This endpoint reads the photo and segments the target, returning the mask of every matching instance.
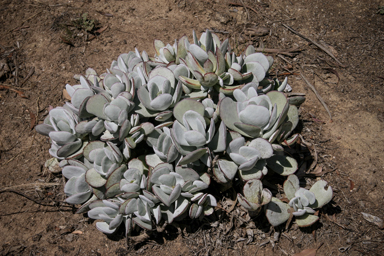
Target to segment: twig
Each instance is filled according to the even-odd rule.
[[[297,48],[287,49],[280,49],[262,48],[256,48],[255,50],[258,52],[274,53],[286,55],[291,57],[294,56],[293,52],[299,52],[303,50]]]
[[[245,5],[244,1],[242,0],[241,1],[241,2],[246,11],[247,15],[247,20],[250,20],[250,15],[248,10],[246,6]]]
[[[341,224],[340,224],[337,222],[331,219],[328,215],[329,214],[325,214],[326,218],[331,222],[342,228],[346,230],[352,231],[356,231],[351,229],[350,229],[346,227]]]
[[[20,97],[25,98],[29,98],[23,93],[25,92],[20,91],[5,85],[0,85],[0,90],[3,89],[5,89],[13,91],[17,93]]]
[[[31,187],[38,187],[36,186],[43,187],[48,187],[57,186],[61,184],[59,183],[29,183],[25,184],[17,185],[9,187],[8,187],[1,189],[0,188],[0,192],[2,191],[18,189],[22,188]]]
[[[33,66],[30,71],[24,80],[21,82],[19,86],[22,87],[20,86],[24,86],[23,85],[34,73],[35,69]]]
[[[295,34],[306,40],[310,42],[322,50],[335,60],[341,67],[347,67],[339,61],[329,50],[320,44],[311,39],[308,38],[296,31],[287,25],[286,24],[282,24],[282,25]]]
[[[15,76],[14,74],[15,80],[15,84],[17,88],[18,86],[18,71],[19,69],[17,59],[17,51],[13,56],[13,60],[15,67]]]
[[[6,162],[7,163],[2,164],[2,166],[5,166],[6,165],[15,159],[22,153],[24,152],[20,152],[17,154]]]
[[[280,54],[277,54],[277,56],[284,60],[286,62],[290,64],[292,64],[292,62],[288,60]]]
[[[306,83],[312,90],[315,94],[318,99],[322,104],[328,113],[328,114],[330,118],[332,123],[332,116],[328,107],[325,102],[324,102],[322,98],[318,93],[316,89],[314,87],[306,78],[303,74],[303,71],[300,67],[300,75],[302,78]]]
[[[0,190],[0,194],[6,192],[8,192],[16,194],[26,198],[31,201],[35,202],[35,203],[43,206],[56,207],[58,206],[56,205],[47,204],[40,202],[42,201],[38,201],[22,193],[14,190],[2,190],[1,192]],[[72,209],[72,206],[66,205],[61,205],[65,207],[71,207]]]

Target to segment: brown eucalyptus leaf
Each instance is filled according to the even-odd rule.
[[[68,93],[66,89],[63,89],[63,97],[68,100],[71,101],[71,97]]]
[[[369,222],[373,223],[379,227],[381,229],[383,229],[384,227],[384,223],[382,219],[376,216],[374,216],[370,214],[362,212],[363,218]]]

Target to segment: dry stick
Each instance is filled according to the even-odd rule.
[[[43,206],[56,207],[58,206],[54,205],[42,203],[41,201],[38,201],[22,193],[14,190],[2,190],[1,192],[0,190],[0,194],[3,193],[8,192],[16,194],[26,198],[31,201],[35,202],[35,203]],[[65,207],[71,207],[72,209],[72,206],[66,205],[61,205]]]
[[[17,88],[18,86],[18,71],[19,69],[17,59],[17,52],[13,55],[13,59],[15,67],[15,76],[14,74],[15,80],[15,84]]]
[[[289,49],[280,49],[262,48],[255,48],[255,51],[259,52],[274,53],[286,55],[292,57],[295,55],[292,53],[301,51],[303,50],[297,48]]]
[[[242,0],[241,1],[241,2],[247,13],[247,20],[250,20],[250,15],[248,10],[246,6],[245,5],[244,1]]]
[[[48,187],[57,186],[61,184],[59,183],[29,183],[25,184],[17,185],[0,189],[0,191],[12,190],[17,189],[28,187],[33,187],[37,186],[42,187]]]
[[[9,86],[3,85],[0,84],[0,90],[5,89],[13,91],[17,93],[20,97],[25,98],[29,98],[24,94],[25,93],[19,90],[17,90]]]
[[[33,66],[30,71],[24,80],[20,83],[19,87],[22,87],[25,82],[32,76],[35,70],[35,69]]]
[[[306,83],[312,90],[315,94],[318,99],[322,104],[328,113],[328,114],[330,118],[332,123],[332,117],[330,111],[328,107],[316,90],[313,85],[309,82],[303,74],[303,71],[300,67],[300,75],[302,78]]]
[[[339,61],[329,50],[320,44],[314,41],[313,40],[306,37],[293,29],[287,25],[286,24],[282,24],[282,25],[295,34],[306,40],[310,42],[322,50],[335,60],[341,67],[347,67]]]

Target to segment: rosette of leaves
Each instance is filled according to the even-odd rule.
[[[114,202],[107,200],[99,200],[92,202],[89,206],[90,210],[88,212],[88,217],[94,219],[99,220],[103,220],[96,223],[96,228],[102,232],[106,234],[111,234],[115,232],[115,231],[120,225],[123,221],[123,214],[120,213],[121,202],[115,200]]]
[[[128,115],[133,109],[135,105],[131,100],[133,96],[129,91],[123,91],[117,94],[115,98],[110,96],[109,94],[104,91],[89,98],[86,104],[86,111],[96,117],[91,120],[85,120],[79,123],[76,127],[77,133],[82,135],[89,134],[93,136],[101,139],[105,141],[118,139],[121,141],[127,136],[132,126],[132,116]]]
[[[231,141],[227,149],[227,152],[232,160],[238,167],[240,177],[245,181],[253,179],[260,179],[268,173],[267,164],[266,158],[267,159],[273,156],[273,150],[272,146],[269,142],[264,139],[260,138],[255,139],[246,144],[245,137],[240,137]],[[234,177],[234,174],[230,175]]]
[[[223,81],[230,79],[230,75],[225,72],[226,71],[224,55],[226,53],[228,46],[228,40],[221,43],[217,36],[213,34],[208,30],[202,34],[200,40],[197,40],[196,34],[194,32],[194,44],[189,45],[189,47],[184,58],[180,58],[180,61],[188,67],[193,75],[194,79],[183,76],[179,77],[183,84],[191,89],[204,91],[213,87],[214,85],[219,84],[223,85]]]
[[[151,139],[147,140],[147,144],[149,142],[153,149],[155,153],[159,158],[160,160],[164,162],[171,163],[175,161],[179,156],[180,155],[177,149],[172,140],[171,133],[170,129],[167,127],[163,127],[162,129],[158,129],[155,133],[159,134],[157,138],[153,137],[152,141]]]
[[[296,222],[300,227],[306,227],[312,225],[320,218],[314,214],[316,209],[320,208],[331,201],[333,196],[333,191],[330,185],[326,190],[327,182],[323,180],[318,181],[308,190],[299,186],[299,178],[295,175],[290,175],[287,179],[284,184],[284,190],[286,197],[290,200],[289,204],[293,209],[293,215],[295,216]]]
[[[258,95],[256,90],[252,84],[248,84],[243,88],[234,90],[234,96],[237,101],[233,101],[230,97],[226,97],[220,101],[219,110],[220,108],[220,116],[222,120],[228,128],[239,133],[244,136],[252,138],[261,137],[267,139],[272,143],[276,140],[279,142],[286,140],[290,133],[295,129],[298,122],[298,114],[297,107],[290,105],[286,97],[282,92],[272,91],[264,95]]]
[[[194,100],[189,99],[185,99],[179,102],[175,107],[173,111],[174,116],[176,119],[173,124],[171,131],[171,135],[173,142],[180,154],[185,155],[178,164],[184,165],[198,160],[202,157],[206,157],[202,159],[208,167],[209,165],[207,155],[208,148],[204,146],[210,143],[214,137],[216,128],[214,121],[212,118],[208,126],[204,117],[205,108],[203,104]]]
[[[182,218],[187,211],[191,201],[193,202],[189,211],[190,218],[196,218],[200,217],[202,213],[209,215],[213,213],[213,209],[216,205],[216,201],[213,196],[199,192],[208,188],[208,184],[200,180],[200,176],[197,172],[190,168],[176,167],[176,171],[173,171],[173,166],[166,163],[160,163],[153,169],[150,181],[152,185],[152,189],[158,199],[162,202],[161,209],[162,214],[169,224],[176,218]]]
[[[94,195],[99,199],[113,198],[117,195],[122,193],[125,191],[120,190],[120,181],[124,178],[123,173],[127,170],[127,166],[123,163],[125,159],[119,148],[114,144],[110,142],[105,143],[100,141],[93,141],[88,144],[84,151],[84,160],[89,168],[86,172],[85,177],[86,182],[92,187]]]
[[[49,136],[52,142],[49,152],[52,156],[58,159],[63,159],[69,157],[76,157],[82,153],[82,149],[83,143],[76,132],[75,128],[79,121],[78,116],[74,114],[71,110],[63,107],[58,107],[50,110],[49,115],[45,118],[44,123],[36,126],[36,131],[42,135]]]
[[[160,121],[165,121],[169,119],[172,115],[172,111],[170,110],[179,100],[181,96],[182,91],[181,84],[176,81],[174,74],[170,69],[163,67],[157,67],[149,73],[149,78],[148,83],[141,86],[137,91],[138,97],[140,101],[139,110],[136,110],[136,112],[145,117],[155,117],[155,120]]]
[[[154,42],[155,56],[155,65],[158,65],[162,63],[165,64],[170,64],[174,63],[177,65],[181,64],[180,63],[180,58],[185,58],[187,51],[189,48],[190,44],[187,37],[183,35],[177,42],[176,39],[174,43],[172,46],[169,44],[165,45],[161,40],[155,40]]]
[[[142,168],[138,168],[132,167],[125,171],[123,175],[123,179],[120,180],[120,190],[126,192],[138,192],[143,189],[146,189],[147,185],[147,179],[146,175],[143,174],[143,170]]]
[[[244,81],[250,81],[258,83],[262,81],[265,77],[269,69],[273,63],[273,59],[270,57],[268,57],[261,53],[256,53],[253,46],[248,46],[243,55],[237,56],[233,53],[231,55],[228,51],[225,56],[226,66],[230,68],[228,68],[228,73],[232,75],[233,78],[236,83],[240,83]]]
[[[251,216],[256,216],[261,212],[262,206],[267,204],[271,201],[272,197],[272,193],[267,189],[265,188],[263,189],[262,181],[253,179],[254,180],[251,180],[247,181],[243,188],[243,192],[244,196],[239,193],[237,195],[240,204],[247,210],[248,210]]]
[[[113,98],[117,98],[120,93],[125,92],[124,94],[129,100],[133,100],[134,97],[136,92],[133,79],[129,79],[126,73],[120,74],[122,75],[107,73],[109,74],[105,74],[104,78],[102,79],[102,83],[100,87],[103,86],[103,89]]]

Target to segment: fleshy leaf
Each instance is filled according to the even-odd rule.
[[[267,166],[277,173],[283,176],[287,176],[291,174],[295,173],[298,167],[297,162],[294,158],[288,156],[280,155],[275,155],[268,159],[267,160]]]
[[[202,148],[195,150],[185,156],[180,160],[179,164],[182,165],[190,163],[198,160],[199,159],[208,152],[208,149],[206,148]]]
[[[288,220],[290,216],[289,210],[290,208],[288,204],[284,203],[278,199],[274,197],[272,197],[271,201],[266,207],[266,216],[270,224],[274,226],[278,226]]]
[[[173,114],[176,119],[181,123],[183,123],[183,117],[184,113],[188,111],[188,110],[192,110],[196,112],[202,116],[204,116],[204,114],[205,108],[203,104],[194,100],[190,99],[184,99],[176,104],[173,110]]]
[[[299,227],[307,227],[312,225],[317,221],[319,220],[319,217],[315,215],[306,213],[305,214],[301,216],[297,216],[295,217],[296,223],[297,223]]]
[[[88,170],[85,176],[87,183],[91,186],[97,188],[101,187],[106,184],[106,179],[105,179],[93,168]]]
[[[297,176],[295,175],[289,175],[287,179],[284,183],[283,188],[284,186],[284,192],[287,198],[290,200],[295,197],[295,192],[300,188],[299,184],[299,180]]]
[[[327,182],[323,180],[319,180],[313,185],[309,191],[315,194],[316,200],[315,204],[314,204],[310,207],[316,208],[320,208],[331,201],[333,196],[333,191],[330,185],[326,191],[325,187],[327,186]]]

